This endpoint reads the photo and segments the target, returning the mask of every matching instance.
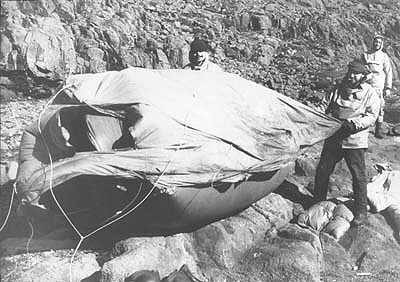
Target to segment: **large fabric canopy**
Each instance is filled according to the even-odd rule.
[[[138,68],[129,68],[118,72],[114,71],[97,74],[72,75],[66,82],[67,89],[58,95],[41,118],[39,131],[37,122],[27,129],[22,140],[20,154],[20,166],[17,185],[20,196],[29,202],[35,202],[42,193],[49,189],[50,179],[50,160],[52,164],[52,184],[56,186],[68,180],[81,175],[113,176],[123,178],[143,178],[154,184],[162,191],[169,191],[181,187],[206,187],[226,182],[237,182],[246,179],[254,173],[273,171],[280,169],[296,159],[301,148],[315,144],[333,134],[340,125],[338,121],[279,93],[233,74],[204,72],[185,70],[154,70]]]

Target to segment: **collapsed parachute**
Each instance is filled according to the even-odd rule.
[[[137,68],[130,68],[118,72],[114,71],[97,74],[74,75],[67,80],[67,88],[58,95],[39,121],[27,128],[21,142],[17,190],[24,201],[33,204],[46,202],[49,188],[53,187],[57,195],[72,213],[74,208],[82,208],[88,200],[96,202],[95,194],[103,191],[105,186],[117,188],[121,196],[113,211],[119,210],[133,198],[136,202],[155,187],[153,194],[134,214],[136,220],[143,223],[140,229],[136,226],[133,233],[171,233],[185,231],[240,211],[275,189],[284,179],[302,147],[309,146],[325,139],[336,131],[340,125],[338,121],[274,91],[230,73],[197,72],[185,70],[153,70]],[[72,191],[85,201],[71,200]],[[95,192],[84,198],[85,191],[90,186]]]

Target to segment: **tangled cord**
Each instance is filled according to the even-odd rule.
[[[12,189],[10,201],[8,209],[7,214],[3,223],[1,227],[0,228],[0,233],[3,231],[9,220],[12,209],[14,198],[17,194],[16,186],[16,182],[14,178],[14,181],[12,185]],[[13,118],[17,125],[17,128],[21,129],[22,127],[19,121],[16,117],[13,110],[10,108],[9,107],[9,111],[13,117]],[[31,230],[32,235],[33,233],[33,229],[32,224],[28,218],[27,219],[29,226],[30,224]]]
[[[144,203],[153,192],[159,183],[160,179],[168,169],[173,160],[173,157],[169,160],[164,169],[146,195],[135,205],[132,208],[128,209],[137,199],[142,190],[142,186],[141,185],[138,192],[135,196],[124,208],[104,221],[106,223],[93,231],[86,234],[87,235],[82,234],[74,224],[58,200],[54,192],[53,182],[54,172],[53,160],[51,155],[49,146],[44,137],[41,127],[41,123],[43,116],[47,109],[57,96],[65,90],[73,87],[73,85],[66,85],[57,92],[45,105],[42,111],[40,112],[37,124],[38,131],[42,139],[46,149],[49,159],[50,174],[49,181],[49,190],[56,205],[68,223],[79,237],[79,241],[70,260],[69,275],[69,280],[72,281],[72,267],[74,259],[83,241],[103,229],[111,225],[127,216],[133,212]],[[9,207],[5,220],[0,228],[0,232],[4,229],[9,219],[14,201],[14,197],[18,195],[16,187],[16,182],[14,182]],[[34,228],[32,223],[28,217],[27,219],[31,232],[26,247],[26,251],[29,252],[29,246],[34,234]],[[184,126],[183,137],[186,133],[187,127],[185,122]],[[189,111],[185,118],[185,121],[189,115]],[[179,147],[177,151],[181,149]]]
[[[14,199],[14,197],[16,194],[16,182],[14,182],[12,186],[13,186],[12,193],[11,192],[11,197],[8,209],[7,214],[3,223],[1,227],[0,228],[0,233],[2,232],[6,225],[9,219],[9,217],[11,213],[13,203]]]
[[[171,163],[171,160],[167,163],[164,169],[157,179],[148,193],[144,196],[142,200],[130,209],[126,211],[127,207],[133,203],[133,201],[131,201],[119,212],[118,216],[110,221],[109,220],[115,216],[115,215],[106,220],[107,223],[99,227],[93,231],[85,235],[81,233],[78,229],[74,224],[61,205],[55,195],[53,188],[53,160],[50,151],[50,149],[43,135],[41,128],[41,120],[44,113],[49,106],[60,93],[66,89],[71,88],[68,84],[60,90],[47,102],[39,116],[38,121],[37,127],[40,135],[43,139],[47,153],[49,158],[50,168],[49,189],[52,196],[58,208],[62,214],[69,224],[80,238],[78,243],[76,247],[70,260],[69,275],[69,280],[72,281],[72,269],[73,261],[83,241],[89,237],[120,220],[127,216],[136,210],[140,206],[144,203],[153,192],[157,186],[160,179],[168,168]],[[138,195],[137,193],[135,201]]]

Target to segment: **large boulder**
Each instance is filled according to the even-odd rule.
[[[400,252],[400,246],[393,236],[393,230],[386,222],[385,218],[379,214],[368,215],[368,220],[364,222],[364,224],[352,228],[343,236],[339,242],[350,255],[360,272],[369,272],[376,276],[384,277],[388,281],[397,281],[400,277],[400,266],[399,262]]]
[[[105,263],[101,270],[101,277],[100,281],[122,281],[135,272],[140,270],[147,269],[157,270],[161,276],[165,276],[177,269],[186,264],[192,272],[198,277],[202,277],[196,262],[196,255],[193,249],[190,236],[183,234],[167,237],[143,238],[131,238],[116,244],[114,248],[113,254],[115,258]]]
[[[149,237],[129,238],[117,241],[110,252],[104,250],[98,260],[102,262],[102,268],[94,267],[89,258],[81,259],[74,259],[74,268],[80,263],[88,263],[77,275],[82,279],[86,277],[91,281],[122,281],[137,272],[145,269],[158,271],[162,277],[166,276],[185,265],[194,276],[207,281],[223,281],[229,277],[238,282],[240,275],[232,271],[241,262],[244,255],[255,245],[263,241],[266,233],[274,234],[293,218],[295,207],[293,203],[279,195],[272,193],[237,215],[206,226],[192,233],[165,237]],[[69,252],[64,250],[75,248],[78,242],[74,233],[48,215],[37,209],[29,209],[30,221],[35,232],[33,238],[7,238],[0,243],[0,254],[2,258],[2,273],[11,279],[5,281],[26,281],[23,279],[39,279],[33,281],[64,281],[69,279],[67,275]],[[94,238],[90,237],[84,240],[81,249],[100,249],[107,250],[110,238],[97,233]],[[18,231],[19,236],[29,236],[30,232],[29,227],[25,226],[26,231],[22,234],[20,225],[16,226],[18,218],[14,218],[7,226],[11,230]],[[43,269],[54,267],[57,275],[51,271],[45,274]],[[39,264],[27,264],[38,258],[44,260]],[[63,255],[67,260],[59,260]],[[29,270],[25,274],[22,267]],[[11,275],[8,271],[15,268]],[[25,223],[27,219],[20,219]],[[89,250],[88,255],[94,253]],[[85,254],[78,252],[78,256]]]
[[[162,278],[185,266],[194,277],[207,281],[307,281],[334,280],[347,281],[355,277],[358,272],[371,273],[370,278],[383,278],[387,281],[398,281],[400,269],[398,261],[400,248],[393,236],[393,231],[382,215],[370,215],[368,221],[361,226],[353,227],[338,241],[324,232],[319,233],[290,223],[296,211],[297,205],[277,194],[273,193],[237,215],[206,226],[192,233],[163,237],[144,237],[123,239],[114,244],[111,251],[103,251],[100,255],[91,251],[79,252],[73,263],[75,279],[87,279],[84,281],[122,281],[144,270],[156,271]],[[77,242],[70,240],[72,234],[62,229],[34,239],[26,239],[9,238],[0,243],[1,259],[1,274],[10,281],[61,281],[68,280],[69,261],[73,252],[64,250],[74,248]],[[86,239],[81,248],[107,249],[107,245],[100,240],[96,246],[90,244]],[[101,264],[101,268],[94,261],[95,256]],[[26,254],[27,248],[35,253]],[[46,273],[43,269],[56,269]],[[37,234],[44,233],[36,228]],[[35,265],[34,260],[41,260]]]
[[[76,58],[72,34],[65,29],[60,19],[56,17],[36,16],[33,18],[18,9],[18,3],[6,2],[4,8],[8,13],[2,28],[2,45],[0,57],[0,64],[4,71],[28,71],[33,78],[53,80],[65,79],[67,75],[75,72],[76,66]]]
[[[229,269],[240,263],[243,255],[255,244],[263,240],[266,232],[272,232],[288,223],[293,217],[293,213],[294,207],[292,203],[279,195],[272,193],[238,215],[212,224],[198,230],[193,233],[194,239],[194,246],[198,254],[201,261],[208,262],[205,266],[205,273],[211,273],[212,268]]]
[[[54,18],[50,17],[38,18],[37,19],[37,24],[33,25],[28,29],[23,42],[16,42],[23,52],[21,55],[25,56],[27,70],[32,73],[33,76],[38,79],[42,78],[50,80],[63,80],[70,74],[74,73],[76,68],[76,57],[72,35],[65,30],[61,22]]]
[[[211,281],[220,281],[226,277],[223,270],[227,271],[239,264],[244,254],[255,244],[262,241],[266,232],[270,232],[287,224],[293,217],[293,204],[279,195],[273,193],[256,203],[238,215],[208,225],[190,234],[183,234],[167,237],[139,238],[131,238],[120,241],[114,246],[112,255],[114,258],[103,265],[101,272],[101,281],[121,281],[135,272],[145,269],[157,270],[161,276],[165,276],[186,264],[191,272],[197,277]]]
[[[320,281],[320,270],[322,263],[322,251],[318,236],[312,232],[294,225],[289,225],[279,230],[277,235],[267,239],[257,245],[248,252],[244,258],[239,268],[241,272],[248,273],[248,281]]]

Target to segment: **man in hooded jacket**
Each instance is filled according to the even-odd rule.
[[[314,201],[317,202],[326,200],[328,191],[329,178],[333,171],[337,162],[344,158],[352,176],[352,180],[355,203],[355,215],[354,224],[359,224],[366,218],[367,212],[367,184],[365,162],[365,152],[368,147],[368,141],[369,127],[375,123],[379,112],[380,100],[378,95],[374,88],[365,82],[367,75],[369,71],[365,64],[358,60],[351,62],[348,66],[348,71],[342,82],[325,100],[326,114],[329,114],[338,119],[343,121],[342,127],[332,136],[325,141],[321,154],[320,161],[317,167],[315,179]]]
[[[376,90],[380,98],[380,110],[378,118],[375,127],[375,137],[379,138],[383,138],[382,127],[384,112],[384,108],[385,102],[384,97],[389,96],[391,91],[392,83],[392,68],[391,64],[390,59],[386,53],[382,51],[383,45],[383,36],[377,34],[374,36],[371,50],[363,54],[362,59],[363,61],[368,67],[371,72],[368,76],[367,82],[373,86]]]
[[[205,71],[223,71],[221,67],[220,67],[216,64],[210,61],[209,54],[210,47],[209,46],[204,40],[198,38],[194,38],[196,39],[191,43],[190,47],[189,56],[189,64],[188,64],[183,68],[186,69]]]

